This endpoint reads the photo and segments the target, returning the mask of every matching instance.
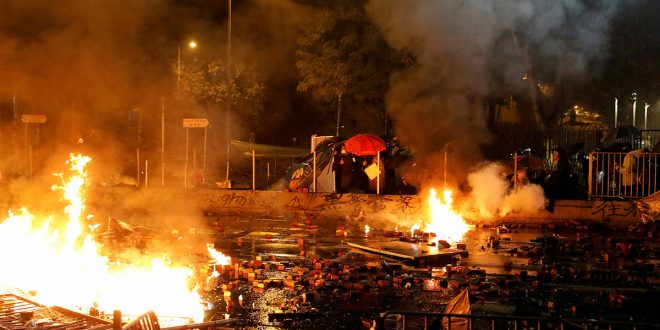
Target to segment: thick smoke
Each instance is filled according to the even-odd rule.
[[[489,140],[486,130],[484,98],[494,93],[524,86],[527,82],[521,79],[531,66],[547,68],[539,72],[556,70],[554,76],[582,73],[589,60],[604,49],[608,22],[617,3],[567,0],[559,1],[482,1],[478,0],[450,1],[421,0],[417,1],[370,1],[367,9],[391,46],[407,54],[412,64],[407,70],[392,77],[387,99],[387,111],[394,119],[394,131],[403,143],[413,149],[421,168],[438,168],[437,153],[446,148],[447,144],[453,145],[451,158],[454,172],[465,175],[480,156],[480,146]]]
[[[478,211],[479,216],[489,218],[497,216],[505,216],[512,212],[533,213],[543,209],[547,203],[541,186],[534,184],[528,184],[519,186],[517,190],[512,188],[512,183],[507,180],[506,167],[498,163],[489,163],[468,175],[468,182],[472,189],[471,194],[472,207]]]
[[[140,165],[144,172],[145,160],[150,160],[151,184],[158,181],[153,173],[161,174],[157,165],[160,158],[160,114],[163,106],[167,112],[168,159],[177,159],[181,153],[185,134],[181,127],[181,114],[175,114],[174,90],[176,81],[172,66],[177,57],[177,45],[188,37],[201,24],[192,24],[202,16],[197,12],[168,1],[88,1],[66,0],[55,4],[42,1],[3,1],[0,5],[3,18],[0,22],[0,76],[3,82],[0,86],[0,173],[4,178],[0,184],[4,188],[0,193],[3,206],[14,209],[25,206],[34,212],[58,213],[65,207],[60,193],[50,191],[50,186],[59,180],[52,173],[65,171],[69,153],[81,153],[93,157],[89,167],[89,204],[101,197],[91,188],[97,185],[127,183],[126,177],[136,178],[137,164],[138,131],[142,134]],[[90,204],[88,208],[102,223],[109,215],[133,222],[143,222],[151,218],[160,225],[171,223],[194,226],[193,210],[182,200],[168,206],[179,211],[165,214],[146,201],[140,208],[144,213],[134,214],[118,213],[122,208],[121,202],[102,210]],[[22,114],[44,114],[48,120],[44,124],[25,126],[20,119]],[[206,33],[225,29],[224,18],[213,29],[201,30]],[[179,168],[178,163],[171,161],[170,169]],[[173,176],[168,176],[169,184],[174,184]],[[129,115],[134,108],[139,115]]]
[[[504,167],[496,163],[492,163],[484,166],[483,168],[468,175],[468,182],[472,189],[471,196],[474,203],[474,207],[479,210],[480,216],[485,217],[491,217],[497,214],[497,211],[503,203],[508,193],[510,184],[506,181]]]

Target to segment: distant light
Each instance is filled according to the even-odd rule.
[[[196,41],[190,41],[189,43],[189,47],[192,48],[196,48],[197,46],[197,45]]]

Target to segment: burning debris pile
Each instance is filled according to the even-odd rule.
[[[88,157],[72,154],[67,162],[70,167],[66,173],[55,174],[62,182],[53,186],[53,190],[62,193],[67,204],[63,214],[52,214],[36,215],[24,208],[17,212],[9,211],[9,217],[0,223],[0,259],[5,265],[0,283],[0,287],[17,288],[33,294],[29,297],[47,305],[57,305],[81,312],[96,311],[101,318],[109,315],[108,311],[121,310],[124,315],[138,315],[152,309],[160,316],[177,316],[190,321],[202,321],[204,308],[196,288],[193,269],[189,262],[177,262],[170,257],[167,252],[135,253],[118,258],[110,257],[108,251],[118,249],[121,241],[127,237],[139,240],[147,239],[152,233],[138,230],[123,222],[113,219],[99,227],[90,227],[92,216],[85,212],[86,165],[92,160]]]

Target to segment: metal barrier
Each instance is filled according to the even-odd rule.
[[[633,142],[633,148],[637,149],[642,148],[649,148],[653,149],[660,140],[660,130],[655,129],[651,130],[640,130],[640,139]]]
[[[649,153],[639,149],[634,151],[626,153],[614,152],[594,152],[589,155],[589,174],[588,183],[589,199],[596,198],[610,198],[637,199],[645,197],[657,191],[659,182],[658,171],[660,153]]]
[[[376,323],[376,329],[442,329],[452,330],[452,322],[455,329],[536,329],[580,329],[584,330],[593,329],[632,329],[636,330],[653,329],[660,329],[660,325],[651,323],[637,322],[626,322],[573,319],[544,317],[497,315],[453,314],[449,314],[426,312],[398,311],[388,311],[381,314],[381,318]],[[443,329],[443,320],[444,318],[445,324]],[[467,326],[464,325],[467,318]]]
[[[122,327],[122,330],[161,330],[156,314],[152,311],[148,311],[148,312],[140,316],[134,320]]]
[[[550,159],[552,155],[552,150],[558,147],[564,148],[569,151],[575,151],[576,146],[580,146],[582,151],[587,152],[600,145],[600,141],[606,133],[605,129],[590,127],[585,128],[573,127],[568,127],[552,129],[543,131],[533,128],[524,128],[503,126],[501,127],[491,127],[490,131],[493,136],[493,141],[497,141],[497,148],[494,149],[506,151],[504,155],[500,154],[488,155],[496,158],[509,155],[513,150],[530,147],[532,154],[543,159]]]

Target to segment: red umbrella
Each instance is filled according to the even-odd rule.
[[[386,146],[384,141],[380,138],[374,135],[366,134],[358,134],[346,140],[344,145],[344,149],[348,152],[354,154],[358,156],[371,155],[376,155],[381,151],[386,150]]]

